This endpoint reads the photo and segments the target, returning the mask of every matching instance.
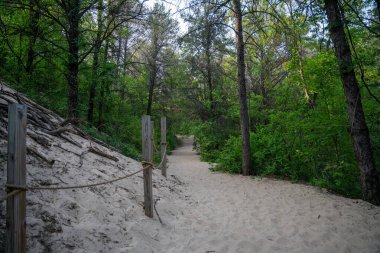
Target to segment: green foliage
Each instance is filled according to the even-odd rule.
[[[358,197],[360,193],[359,188],[358,174],[349,140],[348,135],[345,131],[345,124],[339,125],[340,124],[333,125],[330,120],[314,115],[305,118],[296,113],[277,113],[272,115],[269,124],[265,126],[261,126],[252,136],[252,144],[254,165],[260,175],[272,175],[297,181],[311,182],[319,186],[325,187],[339,193],[344,193],[350,196]]]
[[[326,188],[337,193],[353,197],[360,197],[359,173],[356,165],[348,132],[348,126],[343,93],[333,54],[327,53],[320,53],[304,62],[306,81],[311,89],[319,95],[316,108],[310,108],[304,97],[299,96],[295,98],[294,94],[300,93],[300,89],[297,85],[297,78],[291,75],[285,83],[271,92],[272,108],[268,108],[262,103],[262,99],[259,95],[252,96],[250,116],[254,126],[254,130],[251,134],[251,144],[253,164],[251,170],[262,176],[271,176],[297,181],[310,183],[317,186]],[[238,134],[230,132],[226,141],[220,141],[220,137],[209,131],[216,126],[210,123],[198,124],[198,131],[201,154],[206,159],[217,162],[216,169],[232,173],[241,173],[241,139]],[[378,118],[374,117],[379,111],[378,107],[374,107],[372,102],[367,109],[370,126],[379,126],[375,122]],[[329,73],[323,79],[319,73]],[[374,145],[378,145],[378,138],[374,138]],[[218,152],[214,152],[217,147]]]
[[[225,171],[231,173],[241,173],[242,161],[242,152],[241,137],[230,137],[226,142],[219,154],[216,160],[217,164],[215,168],[217,170]]]
[[[109,145],[114,147],[118,150],[124,155],[130,157],[134,159],[141,160],[141,152],[137,149],[135,145],[131,144],[126,138],[128,137],[124,135],[121,136],[114,133],[110,135],[103,132],[100,132],[94,127],[87,125],[82,124],[80,128],[93,137],[98,139]]]
[[[351,163],[346,163],[343,161],[339,162],[341,163],[327,164],[321,172],[320,177],[312,179],[311,182],[314,185],[332,190],[334,192],[352,197],[360,197],[361,190],[358,181],[359,176],[359,172],[355,165]]]
[[[330,134],[324,137],[319,131],[310,124],[302,124],[302,121],[295,119],[289,119],[295,115],[284,118],[284,115],[276,115],[276,117],[271,117],[271,121],[268,126],[263,126],[258,129],[256,133],[251,133],[251,140],[253,167],[257,174],[263,176],[273,176],[294,181],[308,182],[317,186],[326,188],[338,193],[353,197],[360,197],[360,187],[358,179],[359,175],[348,140],[347,134],[340,135],[341,128],[332,126],[329,130]],[[225,171],[231,173],[241,173],[241,138],[236,136],[231,136],[225,143],[222,149],[216,154],[217,170]],[[345,144],[346,150],[340,150],[335,141],[341,141],[340,145]],[[293,125],[288,123],[293,121]]]
[[[175,149],[177,144],[177,140],[175,132],[175,129],[172,129],[171,126],[167,132],[167,153],[170,153],[170,151]]]
[[[177,126],[177,133],[183,135],[189,135],[194,134],[194,130],[196,129],[196,126],[201,122],[197,121],[180,121]]]
[[[103,22],[97,22],[96,17],[98,13],[95,2],[86,0],[81,3],[85,12],[80,21],[79,50],[81,63],[79,67],[79,115],[82,120],[87,118],[90,88],[96,82],[93,121],[80,126],[89,134],[119,149],[123,154],[136,159],[141,159],[141,115],[146,113],[152,73],[157,75],[153,92],[152,118],[155,123],[155,162],[159,161],[160,137],[159,116],[167,116],[167,133],[168,153],[176,146],[176,134],[194,135],[197,147],[203,160],[217,163],[216,169],[232,173],[241,173],[240,107],[238,93],[236,58],[231,35],[223,23],[231,19],[229,10],[205,2],[189,1],[189,12],[183,15],[189,25],[189,32],[176,42],[175,23],[163,5],[155,5],[153,13],[133,18],[128,10],[137,10],[141,1],[122,1],[117,5],[103,1]],[[313,2],[311,7],[296,1],[280,1],[273,7],[274,15],[262,15],[269,10],[265,2],[254,1],[247,3],[247,9],[258,10],[245,14],[243,23],[246,46],[245,52],[249,118],[250,116],[252,171],[263,176],[272,176],[310,183],[353,198],[360,195],[359,176],[349,136],[345,100],[335,55],[326,32],[318,26],[325,23],[325,12]],[[67,12],[50,0],[44,0],[33,6],[5,3],[0,10],[1,21],[0,42],[0,78],[38,103],[56,112],[63,117],[67,116],[68,92],[68,42],[64,32],[68,27]],[[364,17],[371,30],[378,31],[379,25],[373,22],[372,8],[368,1],[355,1],[351,4],[356,11],[343,4],[350,37],[354,63],[374,152],[376,164],[380,168],[380,106],[368,92],[367,86],[376,97],[380,98],[379,57],[379,38],[368,29],[360,26],[359,16]],[[100,27],[98,23],[103,23],[103,40],[98,51],[92,47]],[[32,68],[27,68],[28,56],[32,56]],[[96,50],[98,54],[98,66],[93,65]],[[121,15],[127,22],[118,24]],[[313,9],[312,15],[307,11]]]
[[[212,121],[208,121],[206,122],[199,122],[192,130],[192,134],[194,134],[195,138],[196,145],[199,150],[202,159],[206,161],[216,161],[218,156],[219,156],[219,152],[220,148],[224,145],[226,138],[226,133],[223,131],[217,131],[218,127],[216,122]]]

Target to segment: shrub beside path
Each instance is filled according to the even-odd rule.
[[[169,159],[169,176],[178,181],[185,196],[183,211],[178,213],[168,224],[171,229],[170,237],[166,248],[167,252],[325,252],[380,252],[380,208],[363,201],[345,198],[331,194],[314,187],[280,180],[246,177],[221,173],[209,172],[209,163],[201,162],[198,155],[192,149],[192,139],[188,137],[182,137],[183,145],[173,152]]]

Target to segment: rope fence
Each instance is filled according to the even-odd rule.
[[[58,186],[54,187],[44,186],[26,186],[26,106],[17,104],[9,104],[8,111],[8,153],[7,182],[5,185],[7,194],[0,199],[0,202],[7,201],[7,229],[7,238],[6,253],[17,252],[26,252],[26,230],[25,226],[26,212],[26,191],[45,190],[49,190],[53,191],[58,190],[77,189],[93,187],[114,183],[143,172],[144,188],[144,207],[145,215],[149,217],[153,217],[153,206],[152,173],[152,169],[161,169],[162,175],[166,177],[166,154],[167,150],[166,137],[166,117],[161,117],[161,161],[157,167],[154,166],[153,161],[154,144],[153,135],[153,124],[149,116],[142,116],[142,147],[143,161],[141,162],[143,169],[134,172],[114,179],[102,181],[97,183],[77,185]]]
[[[12,191],[4,197],[0,199],[1,202],[6,200],[10,197],[16,194],[21,192],[23,190],[17,189],[19,190],[14,190]]]
[[[127,175],[114,179],[92,184],[75,185],[69,186],[50,187],[32,186],[25,186],[10,184],[5,184],[6,189],[7,187],[7,192],[11,192],[4,197],[0,199],[1,202],[6,200],[8,198],[22,191],[46,190],[59,190],[76,189],[94,187],[107,184],[111,184],[115,182],[120,181],[127,178],[135,175],[142,172],[146,169],[152,168],[153,169],[159,169],[162,165],[164,161],[165,158],[166,160],[166,154],[158,166],[155,167],[151,162],[144,161],[140,162],[143,164],[143,169],[137,171]]]

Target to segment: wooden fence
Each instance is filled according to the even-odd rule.
[[[19,185],[22,186],[26,185],[26,125],[27,111],[26,106],[18,104],[10,104],[8,107],[8,149],[7,172],[7,184]],[[6,212],[6,223],[7,227],[6,244],[6,253],[17,252],[23,253],[26,252],[26,191],[20,191],[7,199]]]
[[[49,187],[28,187],[26,184],[26,135],[27,107],[23,105],[13,103],[8,105],[8,153],[7,176],[7,195],[3,200],[7,200],[6,209],[6,225],[7,229],[6,248],[6,253],[22,253],[26,252],[26,190],[55,190],[79,188],[91,187],[115,182],[136,174],[142,171],[144,184],[144,209],[145,215],[151,218],[153,217],[154,198],[153,197],[152,183],[153,157],[154,151],[153,147],[154,143],[153,127],[153,123],[150,116],[142,115],[142,147],[143,169],[122,177],[115,179],[94,184],[81,185],[77,186]],[[162,175],[166,177],[166,118],[162,117],[160,122],[161,124],[161,150],[160,148],[161,161],[159,166],[162,171]]]

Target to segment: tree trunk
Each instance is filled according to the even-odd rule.
[[[98,74],[99,58],[99,54],[101,47],[102,41],[101,43],[102,31],[103,33],[102,24],[103,4],[103,0],[98,0],[98,4],[97,11],[98,11],[97,20],[98,26],[97,35],[94,48],[93,58],[92,73],[92,77],[89,94],[89,103],[88,108],[87,119],[89,123],[93,123],[94,104],[94,100],[96,95],[96,89],[98,85]]]
[[[298,16],[296,17],[294,16],[295,14],[293,10],[293,3],[289,3],[288,8],[289,6],[289,12],[291,23],[291,31],[292,29],[291,37],[291,41],[290,45],[291,47],[291,51],[295,50],[293,57],[296,59],[297,68],[300,78],[299,86],[303,89],[304,96],[308,104],[311,109],[315,109],[316,105],[316,101],[317,93],[311,92],[308,90],[308,86],[305,77],[304,73],[303,56],[303,45],[301,35],[302,31],[300,31],[300,20]]]
[[[233,0],[234,11],[235,17],[235,25],[237,57],[238,77],[239,88],[240,106],[240,121],[242,136],[242,169],[243,175],[249,175],[251,162],[250,156],[251,150],[250,144],[249,121],[247,102],[246,87],[245,68],[244,55],[245,57],[244,46],[243,34],[242,21],[242,16],[241,5],[240,0]]]
[[[214,110],[213,91],[212,70],[211,59],[211,43],[212,45],[211,39],[212,41],[211,35],[212,37],[211,30],[211,25],[209,21],[208,22],[208,17],[206,17],[206,45],[205,49],[207,66],[206,65],[207,71],[207,81],[209,92],[209,97],[208,97],[210,105],[211,117],[214,117]]]
[[[29,17],[30,15],[29,32],[29,40],[28,45],[27,58],[26,62],[25,69],[30,78],[32,74],[33,70],[33,64],[35,56],[34,47],[35,44],[39,33],[38,22],[40,16],[39,12],[35,9],[36,7],[36,0],[30,0],[30,12]]]
[[[128,58],[129,53],[128,50],[128,43],[129,37],[128,35],[125,39],[124,44],[124,51],[123,56],[124,54],[123,61],[123,75],[127,75],[127,68],[129,59]]]
[[[377,11],[378,17],[379,22],[380,20],[380,0],[376,0]]]
[[[149,87],[149,93],[147,109],[147,115],[151,115],[152,111],[153,96],[155,84],[156,83],[157,67],[155,62],[157,61],[154,58],[154,63],[152,63],[151,70],[150,69]]]
[[[302,41],[300,36],[299,35],[295,35],[299,38],[299,41],[297,47],[298,68],[298,69],[301,80],[302,85],[304,92],[305,99],[307,100],[308,104],[311,109],[315,109],[317,105],[316,103],[317,93],[315,92],[311,92],[311,94],[309,93],[305,78],[304,71],[302,55]]]
[[[100,89],[100,95],[98,105],[98,120],[97,127],[100,131],[101,130],[104,128],[104,104],[105,86],[106,84],[104,79],[103,77],[101,82]],[[108,52],[109,44],[109,40],[107,38],[104,49],[103,67],[105,68],[106,62],[107,64]]]
[[[260,55],[259,60],[260,61],[259,84],[260,92],[263,98],[263,105],[267,107],[270,107],[270,100],[268,94],[268,88],[266,84],[266,72],[265,68],[266,66],[266,62],[265,58],[266,58],[265,54],[263,50],[260,50],[259,55]]]
[[[69,49],[68,62],[68,77],[67,75],[69,89],[68,100],[68,118],[73,119],[75,123],[79,117],[78,106],[78,89],[79,84],[78,80],[79,62],[79,36],[80,10],[81,0],[72,0],[68,2],[68,9],[67,11],[69,27],[67,37],[68,45]]]
[[[122,44],[123,36],[121,32],[122,31],[122,27],[121,29],[115,31],[116,35],[115,41],[113,46],[114,46],[113,50],[114,50],[113,54],[115,54],[116,58],[116,67],[114,68],[113,75],[114,76],[113,81],[113,87],[117,88],[118,92],[119,92],[120,96],[123,96],[123,87],[121,87],[120,82],[120,70],[122,51]],[[117,45],[116,43],[117,40]]]
[[[153,97],[154,90],[156,83],[158,67],[157,64],[158,55],[160,50],[158,43],[158,37],[154,31],[152,43],[153,49],[152,56],[149,62],[150,73],[149,82],[149,93],[147,109],[147,115],[151,115],[152,111]]]
[[[344,24],[337,0],[325,0],[325,9],[327,14],[331,36],[335,49],[335,53],[338,61],[339,69],[342,81],[346,99],[346,103],[350,127],[350,133],[357,162],[360,172],[361,183],[363,199],[377,205],[380,205],[380,189],[378,173],[375,167],[368,129],[365,121],[365,117],[362,105],[360,93],[355,74],[350,49],[344,30]]]

